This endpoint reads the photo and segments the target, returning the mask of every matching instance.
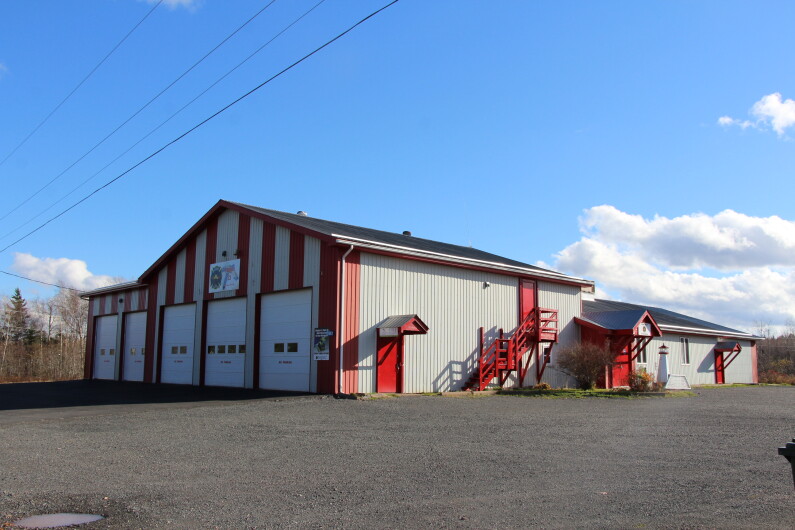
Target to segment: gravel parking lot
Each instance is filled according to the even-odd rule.
[[[504,396],[457,398],[419,396],[362,400],[112,383],[76,382],[29,385],[0,385],[0,527],[21,517],[42,513],[75,512],[104,514],[108,518],[85,528],[329,528],[493,528],[497,527],[724,528],[795,528],[795,493],[790,465],[775,450],[795,436],[795,387],[747,387],[702,389],[692,398],[587,399],[547,399]]]

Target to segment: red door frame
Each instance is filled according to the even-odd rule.
[[[400,335],[392,337],[378,337],[377,342],[376,377],[376,392],[383,393],[403,393],[403,364],[404,356],[403,337]]]

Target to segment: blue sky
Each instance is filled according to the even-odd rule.
[[[32,236],[0,253],[0,270],[88,288],[110,277],[136,278],[221,197],[286,211],[307,210],[312,216],[466,245],[595,280],[603,296],[664,306],[751,331],[759,320],[780,326],[795,318],[795,216],[792,205],[795,120],[795,74],[788,59],[795,42],[790,26],[795,5],[784,2],[567,2],[402,0]],[[263,1],[186,0],[161,4],[31,139],[0,167],[6,214],[77,159],[267,3]],[[296,25],[78,191],[35,221],[30,220],[107,164],[307,10],[318,0],[278,0],[130,123],[29,202],[0,221],[1,248],[387,2],[364,0],[326,0]],[[0,36],[0,159],[4,158],[155,4],[136,0],[68,1],[0,2],[0,19],[6,22]],[[0,293],[9,294],[18,285],[29,298],[53,293],[46,287],[0,274]]]

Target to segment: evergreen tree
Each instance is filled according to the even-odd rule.
[[[27,302],[21,295],[20,289],[17,287],[5,308],[4,322],[7,335],[12,342],[31,344],[35,337],[35,333],[30,327],[30,316],[27,307]]]

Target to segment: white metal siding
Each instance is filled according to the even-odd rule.
[[[538,306],[558,310],[558,320],[559,332],[558,343],[554,344],[552,348],[551,362],[547,367],[542,380],[554,387],[576,386],[576,382],[570,377],[555,369],[554,365],[556,352],[579,341],[580,337],[579,327],[572,319],[581,315],[582,300],[580,287],[547,282],[538,281]],[[525,384],[533,384],[535,380],[535,367],[529,371]]]
[[[275,252],[274,275],[274,290],[283,290],[288,288],[289,282],[289,267],[290,245],[290,230],[277,226],[275,230]]]
[[[500,326],[507,333],[513,332],[518,322],[518,279],[514,277],[365,253],[361,253],[361,269],[359,359],[359,391],[364,392],[375,392],[376,327],[389,315],[416,314],[430,327],[427,335],[406,336],[405,341],[404,376],[404,392],[414,392],[451,390],[460,388],[475,368],[479,349],[478,328],[484,326],[488,343],[496,337]]]
[[[264,222],[260,219],[252,218],[250,224],[250,234],[248,254],[248,281],[246,317],[246,342],[249,346],[249,351],[245,360],[245,381],[244,386],[249,389],[254,387],[254,362],[253,347],[255,343],[256,311],[256,293],[259,293],[261,284],[262,242]]]
[[[144,371],[144,360],[146,332],[146,326],[147,312],[126,313],[125,317],[123,358],[124,362],[123,379],[127,381],[143,381]]]
[[[239,213],[233,210],[226,210],[219,216],[217,228],[217,235],[216,254],[214,262],[226,261],[235,259],[233,253],[237,249],[238,239]],[[224,291],[213,294],[215,299],[234,297],[235,291]],[[226,256],[222,256],[223,252],[226,252]]]

